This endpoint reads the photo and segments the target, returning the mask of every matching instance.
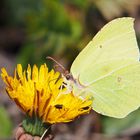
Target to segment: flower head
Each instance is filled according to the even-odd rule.
[[[63,81],[63,80],[60,76],[60,72],[54,72],[54,70],[48,71],[46,64],[42,65],[39,69],[35,64],[32,69],[32,71],[30,66],[29,64],[27,70],[22,71],[22,65],[18,64],[16,69],[15,70],[14,77],[9,76],[5,69],[3,67],[2,70],[2,75],[1,73],[2,78],[6,84],[6,89],[7,93],[12,100],[16,103],[19,108],[29,116],[31,117],[35,115],[36,116],[41,119],[44,123],[50,123],[50,124],[62,122],[67,122],[72,121],[72,120],[80,115],[85,114],[89,112],[91,108],[90,106],[92,102],[88,99],[82,99],[78,96],[74,96],[72,92],[66,94],[65,95],[63,91],[67,89],[65,88],[61,88]]]

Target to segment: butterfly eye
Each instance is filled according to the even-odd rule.
[[[67,74],[66,77],[67,80],[70,80],[71,76],[72,75]]]

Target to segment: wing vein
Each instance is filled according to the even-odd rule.
[[[91,82],[87,85],[85,86],[89,86],[96,82],[105,78],[109,76],[117,71],[129,66],[129,65],[133,65],[132,64],[129,64],[122,66],[116,69],[115,69],[107,74],[103,76],[102,76],[95,80]]]

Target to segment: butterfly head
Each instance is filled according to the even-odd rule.
[[[64,73],[65,78],[68,80],[73,80],[73,77],[71,73],[70,73],[67,69]]]

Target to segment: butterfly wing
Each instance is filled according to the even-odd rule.
[[[122,118],[129,114],[132,111],[136,110],[140,105],[140,66],[139,62],[133,62],[133,63],[126,65],[123,67],[114,71],[101,79],[97,80],[97,81],[92,83],[88,86],[86,90],[90,93],[91,93],[94,99],[93,102],[92,106],[94,110],[101,114],[111,116],[111,117]]]
[[[133,59],[137,61],[139,60],[139,52],[136,40],[134,28],[133,29],[134,19],[132,18],[119,18],[112,21],[103,27],[89,43],[79,54],[74,61],[71,67],[71,72],[75,79],[76,78],[77,79],[79,75],[86,75],[91,71],[92,73],[98,64],[102,66],[103,63],[107,63],[117,59],[123,60],[126,59]],[[103,75],[94,74],[94,77],[93,76],[92,80],[97,78],[96,77],[95,75],[98,77]],[[119,65],[124,65],[122,64],[121,64]]]
[[[138,101],[140,97],[139,87],[140,81],[140,75],[139,77],[140,70],[139,55],[139,51],[136,40],[134,28],[133,29],[134,23],[134,18],[118,18],[105,25],[89,43],[77,57],[74,61],[71,67],[71,72],[74,78],[79,80],[81,84],[86,86],[87,95],[90,92],[94,99],[92,107],[96,111],[105,115],[120,118],[126,116],[130,112],[138,108],[140,104],[140,100]],[[119,78],[124,80],[118,80]]]

